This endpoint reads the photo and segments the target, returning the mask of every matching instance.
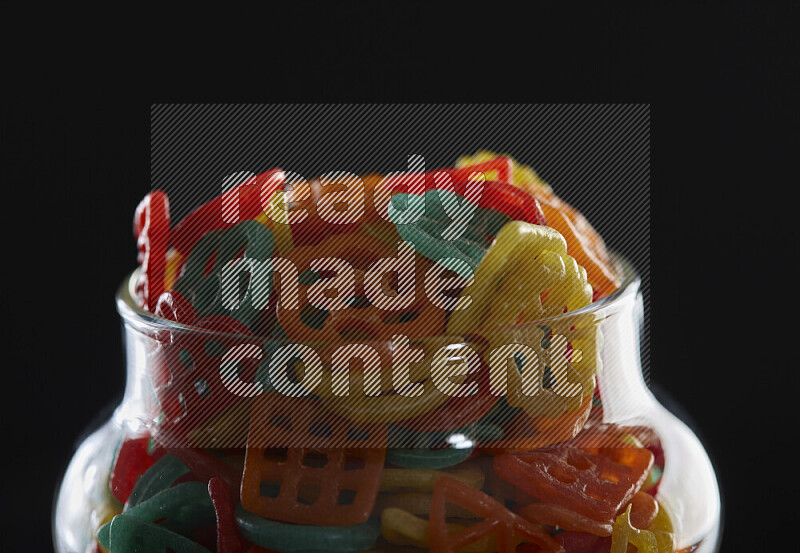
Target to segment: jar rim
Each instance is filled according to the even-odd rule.
[[[117,310],[124,322],[141,331],[153,332],[177,332],[211,334],[233,338],[238,337],[249,340],[268,340],[280,343],[292,343],[293,340],[269,336],[247,335],[221,332],[184,324],[162,318],[142,308],[136,303],[134,289],[141,268],[137,268],[124,279],[117,290],[116,297]],[[602,311],[622,303],[624,299],[637,294],[641,284],[641,278],[631,263],[621,255],[612,252],[611,256],[618,271],[621,281],[617,290],[607,296],[580,309],[525,323],[491,329],[491,332],[514,330],[522,330],[556,323],[581,315],[597,314]],[[444,333],[425,336],[411,337],[415,340],[440,338]]]

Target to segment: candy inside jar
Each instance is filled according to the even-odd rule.
[[[171,227],[166,197],[154,192],[137,210],[135,227],[142,265],[119,290],[118,307],[124,323],[128,370],[126,395],[113,420],[83,444],[66,474],[54,515],[58,551],[298,552],[564,552],[569,553],[715,551],[719,526],[719,494],[710,461],[692,432],[654,401],[641,375],[638,334],[641,303],[638,278],[623,259],[610,255],[586,220],[511,158],[484,156],[452,169],[331,182],[287,182],[279,169],[262,174],[238,188],[238,218],[226,217],[221,196]],[[325,205],[348,205],[354,198],[368,200],[356,221]],[[339,195],[332,204],[321,201],[328,189]]]

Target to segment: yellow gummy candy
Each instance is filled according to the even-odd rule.
[[[446,470],[420,469],[384,469],[379,488],[381,492],[398,491],[409,491],[432,492],[436,480],[443,476],[448,476],[464,483],[474,488],[479,489],[483,486],[485,478],[483,471],[476,466],[462,466],[461,468]]]
[[[586,270],[567,254],[567,246],[563,236],[552,228],[514,220],[503,227],[475,271],[473,283],[462,291],[462,297],[472,300],[466,309],[453,311],[446,330],[451,334],[461,334],[478,330],[491,331],[490,343],[509,344],[503,338],[501,329],[562,314],[565,308],[571,313],[592,303],[592,287],[588,284]],[[512,406],[521,407],[531,416],[545,416],[554,418],[566,412],[578,410],[582,403],[581,397],[593,393],[597,362],[598,336],[592,316],[584,321],[580,316],[570,317],[563,331],[557,321],[553,323],[554,342],[565,348],[569,342],[574,353],[571,366],[564,366],[559,384],[564,390],[541,390],[535,394],[520,394],[521,381],[513,370],[509,371],[509,390],[507,398]],[[552,357],[552,362],[566,361],[566,357]]]
[[[122,512],[122,506],[114,500],[111,500],[106,503],[102,504],[92,511],[91,516],[92,524],[95,529],[95,535],[98,529],[111,521],[116,516]],[[104,553],[109,553],[108,549],[107,549],[98,543],[100,550]]]
[[[592,300],[592,289],[587,280],[586,272],[566,251],[566,243],[562,235],[552,228],[513,220],[503,227],[475,271],[473,283],[462,291],[462,297],[468,296],[471,302],[467,308],[453,312],[448,323],[447,331],[451,334],[462,334],[481,329],[486,329],[532,321],[560,314],[566,305],[568,311],[573,311],[589,305]],[[548,295],[542,303],[541,294],[546,291]],[[522,321],[517,321],[521,312],[523,316]]]
[[[401,492],[397,493],[380,493],[375,504],[375,511],[381,511],[388,508],[397,508],[415,515],[420,515],[427,516],[430,511],[432,500],[432,493],[418,492]],[[446,505],[446,517],[474,518],[473,514],[458,505],[448,502]]]
[[[537,175],[535,171],[529,166],[523,165],[517,162],[514,158],[507,154],[500,154],[486,150],[481,150],[472,156],[462,156],[458,158],[455,164],[456,168],[466,167],[489,161],[501,156],[510,159],[512,163],[512,174],[513,184],[518,185],[532,185],[547,193],[551,192],[551,187]],[[487,180],[495,180],[497,176],[495,171],[488,171],[486,175]]]
[[[408,546],[427,549],[429,545],[429,522],[406,511],[395,508],[387,508],[382,511],[381,518],[381,529],[384,539],[393,545]],[[464,553],[489,553],[497,551],[496,537],[492,534],[464,547],[460,551]],[[464,526],[457,524],[447,524],[448,532],[453,533],[463,530]]]
[[[628,548],[629,543],[636,547],[638,553],[659,553],[658,548],[658,544],[654,533],[648,530],[641,530],[632,526],[630,522],[630,516],[632,505],[629,505],[626,511],[617,517],[612,535],[612,541],[610,553],[626,553]]]
[[[279,255],[284,255],[293,249],[293,244],[289,222],[289,213],[285,207],[285,192],[276,190],[270,198],[269,203],[269,213],[263,211],[254,219],[269,228],[272,232],[275,239],[275,247]]]
[[[674,553],[676,546],[673,526],[669,515],[663,504],[659,503],[659,508],[656,517],[653,521],[648,529],[655,535],[658,547],[658,553]]]
[[[167,255],[165,274],[165,290],[171,290],[173,287],[178,277],[178,269],[184,257],[174,248],[169,248]]]

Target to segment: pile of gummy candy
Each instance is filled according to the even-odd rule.
[[[466,398],[435,396],[402,405],[386,395],[378,410],[328,397],[291,398],[268,392],[247,403],[202,400],[217,393],[209,381],[199,390],[197,375],[219,371],[219,358],[203,343],[171,347],[161,370],[150,376],[160,408],[164,434],[173,438],[205,424],[244,426],[246,447],[177,447],[157,433],[125,437],[119,447],[108,481],[114,500],[100,517],[94,550],[240,553],[385,552],[565,552],[570,553],[675,552],[671,518],[656,498],[665,459],[657,438],[647,428],[602,425],[602,402],[594,383],[592,347],[598,336],[590,332],[570,340],[570,347],[584,350],[584,358],[573,360],[586,391],[576,402],[551,402],[548,408],[486,394]],[[424,216],[409,224],[392,208],[382,218],[375,201],[385,180],[376,174],[363,177],[366,215],[358,222],[334,225],[315,208],[320,189],[312,180],[307,190],[287,189],[280,169],[266,172],[238,187],[238,223],[225,220],[223,196],[201,206],[176,225],[171,225],[167,196],[158,190],[147,195],[135,213],[134,229],[140,253],[135,295],[141,307],[163,318],[208,330],[304,343],[325,343],[352,336],[384,342],[396,333],[408,336],[457,336],[544,319],[580,309],[613,293],[620,285],[620,273],[600,237],[581,214],[558,198],[534,172],[506,157],[483,151],[447,169],[456,186],[440,187],[427,173],[424,193],[396,192],[389,203],[425,204]],[[442,310],[420,300],[388,314],[365,301],[361,293],[349,298],[353,309],[327,312],[310,305],[307,287],[327,275],[309,269],[311,261],[323,257],[345,258],[361,272],[377,259],[389,257],[400,240],[413,243],[421,277],[441,259],[457,260],[446,268],[457,274],[473,274],[470,310]],[[320,447],[269,447],[258,440],[278,412],[312,417],[319,404],[383,439],[384,447],[327,447],[323,436]],[[297,283],[273,282],[267,307],[226,311],[220,301],[220,275],[223,265],[243,256],[261,261],[281,256],[298,266]],[[475,171],[487,179],[470,224],[456,240],[444,239],[450,221],[442,203],[468,189],[463,184]],[[515,424],[533,428],[538,440],[521,449],[498,441]],[[298,286],[300,306],[290,309],[276,299],[289,284]],[[484,436],[482,443],[448,448],[448,437],[461,434]],[[391,447],[397,433],[415,436],[413,446]],[[267,215],[261,205],[290,208]],[[599,448],[590,438],[601,435],[607,439]],[[543,339],[554,330],[543,326]]]

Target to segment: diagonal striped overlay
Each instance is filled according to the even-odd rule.
[[[425,159],[425,170],[451,166],[457,157],[484,149],[510,154],[521,163],[532,166],[559,196],[582,212],[604,238],[609,248],[630,260],[641,277],[645,303],[642,354],[644,378],[649,378],[650,207],[650,118],[648,105],[384,104],[173,105],[160,103],[151,107],[151,186],[168,193],[172,222],[177,222],[198,206],[221,194],[231,175],[248,173],[259,174],[275,166],[311,178],[333,170],[362,174],[407,170],[408,155],[417,154]]]

